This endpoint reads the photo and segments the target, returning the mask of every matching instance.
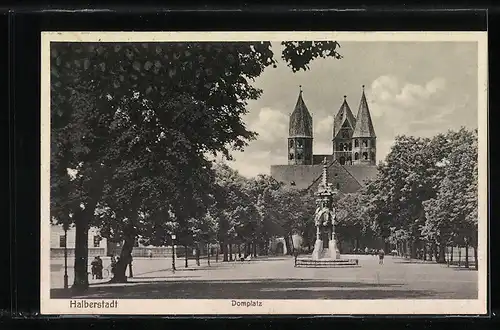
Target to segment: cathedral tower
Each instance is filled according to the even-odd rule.
[[[352,149],[352,154],[353,164],[376,165],[376,137],[371,117],[366,98],[363,84],[363,89],[358,112],[356,119],[356,123],[352,137],[353,148]]]
[[[312,117],[309,112],[302,97],[302,89],[300,89],[298,99],[294,110],[290,116],[289,126],[288,149],[288,165],[312,165],[313,161],[313,130]]]
[[[345,95],[344,100],[339,110],[334,118],[333,131],[333,159],[343,165],[348,165],[352,164],[352,137],[356,124],[356,120],[348,104]]]

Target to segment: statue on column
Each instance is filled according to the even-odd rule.
[[[314,218],[316,229],[316,240],[312,257],[314,259],[340,259],[340,254],[336,243],[335,230],[335,221],[336,213],[333,204],[333,198],[336,193],[332,188],[332,185],[328,183],[327,161],[325,156],[323,163],[323,170],[322,179],[316,194],[318,196],[316,209]]]

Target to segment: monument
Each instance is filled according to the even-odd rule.
[[[323,170],[320,184],[316,193],[317,199],[317,207],[314,216],[314,221],[316,229],[316,239],[312,256],[301,258],[295,258],[295,267],[359,267],[357,259],[341,259],[339,250],[337,246],[335,231],[336,210],[334,204],[334,198],[338,192],[328,180],[328,166],[326,156],[323,161]]]
[[[325,156],[323,163],[323,170],[321,183],[319,184],[317,193],[315,194],[318,196],[317,203],[317,208],[314,217],[316,232],[316,239],[312,257],[315,260],[324,258],[335,259],[340,259],[340,253],[337,247],[335,235],[335,208],[333,204],[333,198],[338,192],[332,188],[332,184],[328,182],[327,160]]]

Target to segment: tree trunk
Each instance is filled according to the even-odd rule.
[[[224,242],[223,241],[221,248],[222,246],[223,258],[223,262],[225,262],[229,261],[228,256],[228,244],[227,244]]]
[[[195,249],[196,265],[199,266],[200,266],[200,250],[199,243],[196,243],[195,245]]]
[[[423,245],[422,256],[422,260],[425,261],[427,260],[427,245],[425,242]]]
[[[210,266],[210,256],[211,252],[210,247],[210,243],[207,243],[207,265]]]
[[[432,244],[432,248],[431,252],[432,256],[431,260],[435,260],[437,263],[438,258],[437,251],[437,245],[434,241]]]
[[[446,245],[443,239],[441,239],[439,245],[439,256],[438,263],[444,264],[445,262],[446,264]]]
[[[184,245],[185,259],[185,268],[188,268],[188,246],[186,245]]]
[[[78,290],[83,290],[87,289],[89,285],[88,278],[88,271],[87,267],[88,263],[88,241],[89,219],[89,213],[86,209],[79,212],[75,215],[75,249],[74,272],[74,282],[72,288]]]
[[[229,261],[233,261],[233,256],[232,243],[230,243],[229,246]]]
[[[474,256],[475,266],[475,270],[478,270],[478,261],[477,246],[475,246],[473,247],[474,251]]]
[[[468,240],[466,240],[465,245],[465,268],[469,268],[469,247]]]
[[[459,260],[458,261],[458,266],[461,267],[461,246],[460,247],[459,245],[458,250],[459,248],[458,253],[459,251],[458,256]]]
[[[287,254],[290,254],[290,252],[292,249],[290,245],[290,242],[288,238],[288,234],[286,235],[285,235],[284,239],[285,245],[287,252]]]
[[[416,259],[417,255],[416,257],[416,248],[417,244],[416,240],[412,240],[411,242],[410,257],[412,259]]]
[[[253,257],[257,257],[257,246],[255,242],[251,245],[253,245]]]
[[[454,250],[453,246],[451,246],[450,253],[450,259],[449,257],[450,261],[450,264],[454,263],[453,262],[453,258]]]
[[[237,249],[238,255],[238,259],[241,259],[241,244],[238,244]]]
[[[216,251],[215,258],[217,264],[219,260],[219,244],[217,244],[216,247]]]
[[[115,283],[123,283],[127,282],[126,270],[131,261],[131,255],[133,248],[135,240],[135,235],[126,235],[123,244],[121,251],[119,259],[115,267],[113,277],[110,282]]]

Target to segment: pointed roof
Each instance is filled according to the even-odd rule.
[[[353,114],[347,102],[345,94],[344,96],[344,100],[341,106],[334,119],[333,137],[335,138],[338,134],[339,133],[341,128],[345,125],[346,121],[353,130],[356,124],[356,119]]]
[[[300,90],[297,102],[295,108],[290,117],[289,128],[289,137],[313,137],[313,132],[312,117],[309,112],[302,97],[302,90]]]
[[[364,84],[363,86],[363,90],[358,112],[356,119],[356,125],[353,133],[353,137],[359,138],[360,137],[376,137],[371,117],[364,90]]]

